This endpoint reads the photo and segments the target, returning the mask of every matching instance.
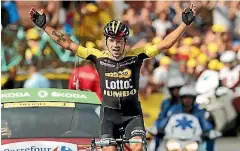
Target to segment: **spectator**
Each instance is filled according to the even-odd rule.
[[[240,40],[235,40],[234,42],[233,40],[232,46],[232,50],[236,52],[237,53],[240,49]]]
[[[133,36],[129,37],[128,42],[129,45],[132,46],[138,43],[141,39],[145,38],[146,34],[141,30],[141,26],[140,26],[137,24],[136,23],[133,27]]]
[[[123,21],[127,23],[130,27],[131,28],[133,28],[131,27],[137,23],[137,19],[136,12],[133,8],[130,8],[126,10],[125,14],[123,14],[122,19]]]
[[[216,59],[218,56],[219,47],[218,46],[216,43],[209,43],[207,46],[207,50],[208,50],[207,54],[209,57],[209,59]]]
[[[1,2],[2,4],[2,8],[6,10],[8,14],[9,18],[9,24],[13,24],[17,23],[20,19],[17,7],[14,1],[4,1],[6,2]]]
[[[43,75],[39,73],[36,63],[32,63],[29,68],[29,78],[26,80],[24,84],[24,88],[48,88],[50,87],[50,83],[48,79],[46,79]]]
[[[161,12],[166,10],[166,9],[170,7],[171,2],[169,1],[157,1],[156,4],[155,9],[155,13],[158,14]]]
[[[143,29],[144,26],[148,26],[151,25],[152,21],[151,23],[150,17],[150,13],[148,9],[146,8],[142,8],[139,16],[137,20],[139,24]]]
[[[175,76],[177,77],[173,77],[169,78],[167,85],[170,96],[165,98],[162,103],[161,106],[160,112],[156,121],[155,120],[155,124],[158,128],[159,125],[158,125],[163,119],[167,117],[168,110],[173,106],[180,103],[179,92],[180,88],[185,85],[185,83],[184,79],[180,76]],[[162,140],[162,136],[156,136],[155,139],[156,146],[155,147],[155,151],[158,148]]]
[[[26,34],[26,38],[28,47],[25,51],[25,59],[27,65],[28,63],[28,65],[32,63],[32,58],[38,54],[39,42],[40,37],[39,34],[38,30],[35,28],[31,28],[27,30]]]
[[[97,1],[97,4],[99,8],[99,12],[97,13],[99,13],[99,17],[101,25],[105,25],[112,20],[113,16],[112,3],[111,1]]]
[[[159,2],[145,1],[136,5],[142,5],[142,7],[134,7],[132,2],[89,2],[69,2],[41,2],[44,6],[47,17],[52,25],[60,29],[64,26],[66,33],[72,36],[73,34],[80,38],[81,43],[93,47],[97,47],[102,50],[107,50],[104,38],[99,36],[102,30],[101,26],[113,18],[123,20],[130,28],[130,37],[125,49],[129,49],[159,43],[163,37],[182,21],[181,18],[182,10],[191,3],[178,1],[170,2]],[[226,50],[232,50],[236,53],[240,50],[239,34],[240,36],[239,23],[240,19],[239,11],[240,3],[236,1],[234,2],[214,2],[206,1],[204,2],[196,2],[198,15],[190,30],[176,43],[174,47],[159,55],[153,60],[143,62],[145,66],[141,70],[140,90],[144,96],[150,95],[155,89],[153,86],[154,78],[159,67],[159,61],[161,57],[165,55],[171,57],[171,64],[167,72],[168,77],[181,75],[185,78],[195,79],[200,76],[203,71],[207,69],[214,70],[221,73],[228,73],[224,71],[228,63],[224,62],[225,66],[222,70],[223,63],[218,61]],[[41,38],[41,32],[34,28],[21,31],[13,26],[9,26],[12,28],[5,28],[2,33],[3,42],[3,46],[15,50],[23,55],[24,60],[22,61],[20,67],[24,62],[28,64],[32,64],[32,58],[36,56],[44,58],[43,66],[50,64],[45,59],[50,58],[52,63],[55,67],[60,66],[59,55],[60,51],[52,51],[48,44],[44,45],[41,53],[38,49],[42,41],[48,38]],[[6,10],[5,7],[11,6],[15,2],[2,2],[3,18],[7,21],[2,22],[3,29],[10,22],[9,17],[17,18],[22,17],[18,15],[14,16],[9,15],[9,11],[12,12],[21,11],[22,7]],[[18,30],[16,35],[22,35],[27,39],[22,39],[20,43],[16,40],[15,31],[11,30]],[[10,59],[14,56],[12,52],[8,51],[5,56],[7,64]],[[75,65],[71,62],[64,62],[64,66],[70,68]],[[191,67],[189,65],[190,60],[195,60],[197,66]],[[238,64],[234,62],[232,68],[236,68]],[[70,55],[67,51],[64,55],[68,57]],[[120,12],[115,14],[111,12]],[[15,20],[10,23],[15,23]]]
[[[220,1],[218,2],[217,3],[217,4],[213,11],[213,20],[214,24],[224,25],[225,26],[227,30],[231,29],[231,22],[229,16],[228,18],[229,9],[227,5],[229,3],[225,1]]]
[[[9,15],[6,9],[7,8],[1,7],[2,11],[1,9],[1,25],[4,29],[10,22]]]
[[[6,83],[1,87],[2,90],[7,89],[14,89],[15,88],[16,80],[15,82],[16,72],[16,68],[11,68],[9,71],[9,76]]]
[[[218,69],[219,60],[215,59],[213,59],[209,61],[208,65],[208,69],[211,70],[217,71]]]
[[[233,51],[225,51],[220,58],[220,59],[224,64],[224,66],[220,72],[220,79],[224,82],[222,82],[224,86],[228,87],[229,88],[234,89],[236,87],[240,80],[240,65],[236,65],[236,61],[237,57],[235,52]]]
[[[181,74],[179,70],[179,64],[177,56],[177,50],[176,46],[171,48],[168,50],[168,52],[169,54],[172,61],[172,62],[169,69],[169,77],[181,76]]]
[[[100,39],[101,37],[100,23],[101,24],[99,16],[99,7],[95,4],[89,1],[90,2],[79,2],[78,6],[77,7],[77,12],[75,12],[74,17],[74,21],[73,25],[74,33],[78,38],[81,38],[82,42],[83,43],[84,43],[91,38],[96,38]]]
[[[149,0],[147,0],[143,2],[143,7],[147,9],[148,9],[149,12],[152,13],[150,12],[153,8],[153,2]]]
[[[61,6],[61,2],[59,1],[49,1],[51,2],[44,1],[46,2],[41,2],[42,5],[45,10],[45,11],[47,15],[47,19],[50,21],[48,21],[51,26],[55,28],[59,26],[59,25],[63,25],[65,23],[66,19],[66,15],[65,8],[64,10]]]
[[[145,98],[149,97],[152,94],[153,90],[153,83],[151,75],[152,77],[152,68],[153,70],[152,60],[146,60],[143,64],[141,68],[140,74],[139,87],[139,91],[140,95],[144,97]]]
[[[93,63],[89,61],[85,60],[84,59],[81,63],[81,65],[74,69],[72,73],[68,82],[68,89],[82,90],[95,92],[100,100],[102,101],[102,96],[100,86],[99,76],[95,68]]]
[[[186,72],[186,61],[182,60],[180,61],[179,62],[179,70],[182,76],[184,77]]]
[[[164,10],[160,12],[158,16],[158,19],[154,20],[156,21],[153,21],[152,25],[156,30],[157,35],[161,37],[164,37],[166,34],[168,29],[172,28],[172,24],[171,22],[166,19],[168,19],[167,16],[167,12],[166,14],[165,10]]]
[[[224,67],[220,72],[221,77],[220,75],[221,80],[222,79],[225,78],[226,73],[233,69],[235,65],[234,66],[236,58],[236,54],[235,52],[230,50],[231,51],[226,51],[221,55],[220,60],[220,61],[224,63]]]
[[[176,25],[177,24],[178,26],[181,22],[181,18],[182,10],[180,2],[181,3],[180,1],[177,1],[173,2],[173,3],[170,10],[175,13],[173,14],[175,15],[170,16],[172,19],[173,24]]]
[[[155,90],[158,90],[165,87],[166,85],[167,80],[168,82],[168,77],[169,67],[171,64],[171,59],[169,57],[165,56],[161,58],[159,64],[159,68],[158,66],[155,70],[154,68],[153,75],[153,81],[155,85]]]
[[[195,75],[197,79],[205,69],[206,71],[207,60],[208,62],[208,57],[203,53],[200,54],[196,57],[197,65],[195,69]]]
[[[198,24],[198,28],[202,31],[203,31],[208,28],[213,24],[213,13],[214,5],[216,5],[216,2],[212,1],[201,1],[200,3],[199,1],[197,5],[196,3],[197,9],[197,11],[199,14],[196,19],[196,23]]]
[[[240,64],[240,48],[237,53],[237,64]]]
[[[195,69],[197,65],[197,61],[194,59],[189,59],[186,64],[187,68],[187,73],[185,74],[185,78],[186,84],[187,84],[191,85],[195,83],[196,79],[195,74]]]
[[[63,5],[64,8],[65,6],[66,12],[66,18],[65,18],[66,20],[64,24],[64,28],[66,33],[69,34],[73,34],[73,30],[74,16],[77,11],[76,8],[75,4],[77,3],[74,1],[64,1],[62,5]]]

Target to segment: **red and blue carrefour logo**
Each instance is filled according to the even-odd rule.
[[[68,147],[64,146],[59,146],[61,147],[57,147],[52,151],[74,151]]]

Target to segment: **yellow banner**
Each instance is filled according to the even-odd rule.
[[[26,107],[75,107],[75,103],[58,102],[57,102],[23,102],[19,103],[4,103],[4,106],[2,107],[7,108],[11,108]]]
[[[148,128],[152,126],[157,118],[161,108],[160,109],[162,101],[164,98],[164,94],[160,92],[158,93],[154,93],[147,98],[144,98],[140,96],[141,105],[142,107],[144,118],[145,127]]]

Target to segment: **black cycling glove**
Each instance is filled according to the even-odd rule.
[[[42,28],[46,23],[46,15],[44,14],[40,15],[42,14],[39,14],[36,10],[35,13],[34,12],[32,20],[38,27]]]
[[[195,18],[195,16],[192,10],[193,9],[187,8],[186,10],[182,12],[182,20],[186,25],[190,25],[193,21]]]

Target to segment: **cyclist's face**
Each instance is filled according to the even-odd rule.
[[[113,57],[118,58],[122,56],[124,49],[125,45],[125,41],[124,38],[117,38],[119,39],[109,37],[107,40],[107,46]]]

